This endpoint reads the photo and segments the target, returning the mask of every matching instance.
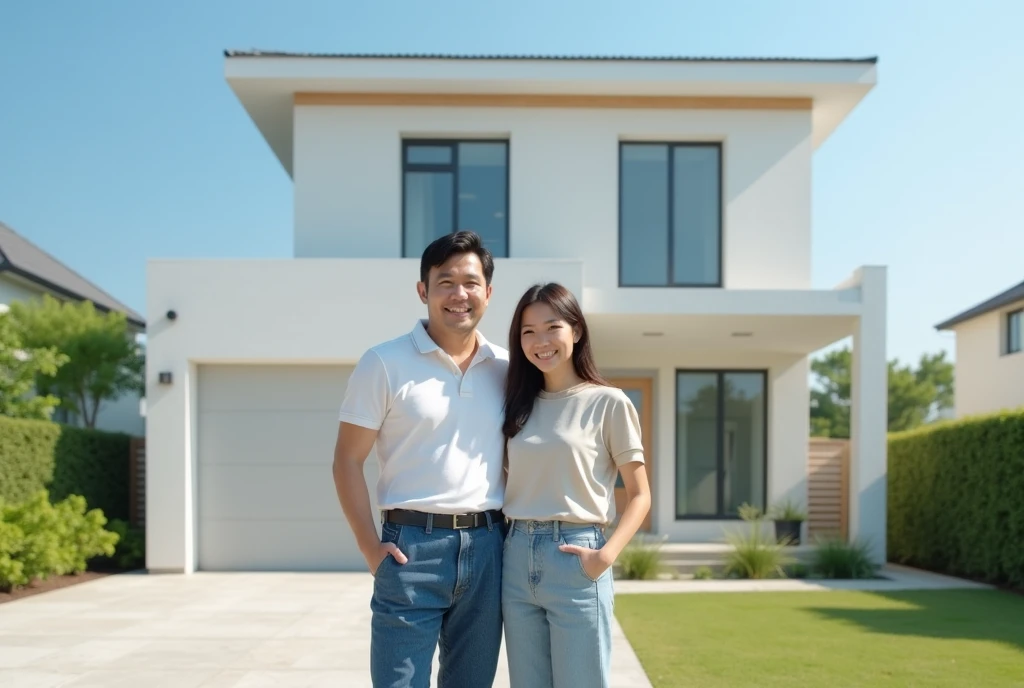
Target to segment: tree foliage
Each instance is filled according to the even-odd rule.
[[[916,367],[901,364],[895,359],[888,363],[888,430],[893,432],[913,429],[924,424],[932,414],[951,408],[953,403],[954,367],[945,357],[945,351],[934,354],[923,354]],[[811,362],[811,369],[816,378],[811,393],[811,431],[813,436],[848,438],[850,434],[850,421],[852,362],[852,351],[848,348],[834,350]]]
[[[11,313],[22,341],[30,347],[57,350],[69,360],[57,370],[55,375],[37,377],[36,385],[41,394],[51,394],[59,398],[63,406],[80,415],[86,427],[93,429],[102,403],[115,400],[130,391],[141,391],[143,387],[144,357],[128,326],[126,316],[118,312],[100,313],[90,301],[63,303],[45,294],[41,301],[22,302],[11,304]]]
[[[61,400],[56,396],[44,393],[35,394],[38,380],[51,380],[68,360],[67,356],[59,353],[56,347],[31,345],[22,338],[13,315],[3,308],[0,312],[0,415],[25,419],[48,420]]]

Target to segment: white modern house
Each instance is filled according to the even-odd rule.
[[[677,542],[719,542],[743,501],[767,507],[786,497],[806,502],[808,476],[809,354],[852,335],[854,345],[849,534],[869,541],[877,559],[884,559],[886,520],[886,270],[852,265],[850,278],[830,289],[811,289],[811,173],[814,154],[872,88],[877,77],[875,60],[578,58],[334,55],[227,52],[226,81],[294,183],[294,256],[278,260],[151,260],[148,267],[147,567],[152,571],[237,570],[357,570],[365,568],[336,499],[330,469],[340,403],[351,367],[369,346],[408,332],[425,311],[415,292],[421,250],[433,237],[462,228],[479,232],[497,257],[492,300],[481,331],[503,345],[514,305],[529,284],[560,281],[579,297],[593,330],[597,360],[605,374],[630,394],[642,415],[654,497],[648,530]],[[373,482],[378,468],[371,457],[366,478]]]
[[[25,302],[42,299],[45,294],[63,302],[91,301],[99,312],[119,312],[125,315],[130,333],[136,338],[144,333],[146,324],[143,317],[107,292],[60,261],[6,224],[0,221],[0,307],[16,302]],[[142,414],[140,394],[131,391],[114,400],[102,402],[97,413],[95,427],[100,430],[125,433],[138,437],[145,436],[145,419]],[[83,425],[80,415],[59,407],[53,416],[55,421],[77,426]]]
[[[1011,409],[1024,408],[1024,281],[936,325],[936,330],[953,332],[956,338],[955,361],[955,415],[959,418]]]

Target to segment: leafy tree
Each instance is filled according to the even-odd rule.
[[[953,403],[953,364],[945,359],[945,352],[922,355],[916,368],[909,365],[902,365],[895,359],[888,363],[888,431],[909,430],[924,424],[932,412],[950,408]],[[845,438],[850,436],[850,419],[852,352],[848,347],[830,352],[811,362],[811,369],[816,378],[816,388],[812,389],[810,414],[812,435]]]
[[[48,420],[60,400],[55,396],[43,393],[35,394],[37,381],[53,378],[68,359],[53,347],[27,346],[19,334],[15,321],[7,309],[0,310],[0,415],[26,419]]]
[[[69,361],[51,377],[42,377],[37,380],[39,392],[52,394],[60,398],[62,405],[81,416],[86,427],[93,428],[102,402],[116,400],[127,392],[143,390],[144,357],[129,328],[125,314],[99,312],[90,301],[62,303],[46,294],[41,301],[12,303],[11,310],[23,342],[35,347],[53,347],[68,357]]]

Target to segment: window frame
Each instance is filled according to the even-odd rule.
[[[1005,340],[1004,338],[1005,355],[1011,355],[1021,353],[1024,349],[1024,308],[1019,308],[1005,313]],[[1018,348],[1014,349],[1012,347],[1013,330],[1012,321],[1016,315],[1018,323]]]
[[[724,379],[727,374],[759,374],[762,379],[765,400],[763,412],[764,444],[761,460],[764,478],[762,489],[761,500],[764,506],[764,511],[768,511],[769,460],[769,450],[771,434],[770,422],[770,379],[768,369],[758,368],[676,368],[674,372],[673,413],[675,420],[673,424],[673,512],[675,522],[698,521],[741,521],[739,514],[727,514],[722,511],[724,499],[724,452],[723,441],[725,397],[722,393],[724,386]],[[716,514],[679,515],[678,479],[679,461],[679,426],[678,399],[680,374],[715,374],[718,392],[716,400]]]
[[[618,147],[618,288],[724,288],[724,146],[722,141],[702,141],[620,140]],[[623,219],[623,148],[636,145],[663,146],[668,147],[669,159],[667,180],[669,205],[668,212],[668,238],[666,254],[666,260],[668,264],[668,283],[658,285],[634,285],[623,283],[623,248],[624,242]],[[674,278],[674,235],[673,226],[675,213],[674,186],[674,148],[697,148],[699,147],[712,147],[718,149],[718,225],[717,229],[718,247],[718,263],[717,280],[713,283],[675,283]]]
[[[510,203],[511,151],[510,140],[506,138],[420,138],[402,138],[400,149],[400,168],[401,184],[400,193],[401,213],[400,250],[402,258],[420,258],[420,255],[412,256],[406,255],[406,222],[407,218],[406,181],[408,172],[428,172],[451,173],[453,177],[452,207],[453,229],[449,234],[458,232],[459,220],[459,207],[458,199],[460,186],[459,161],[459,145],[465,143],[478,143],[501,144],[505,149],[505,172],[504,255],[495,254],[494,259],[511,257],[510,215]],[[451,151],[451,162],[446,164],[436,163],[408,163],[407,151],[409,147],[448,147]]]

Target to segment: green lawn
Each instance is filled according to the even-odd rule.
[[[717,688],[824,686],[835,688],[858,686],[950,688],[1024,686],[1024,596],[990,590],[958,590],[891,593],[839,592],[660,594],[616,595],[616,614],[654,687]]]

